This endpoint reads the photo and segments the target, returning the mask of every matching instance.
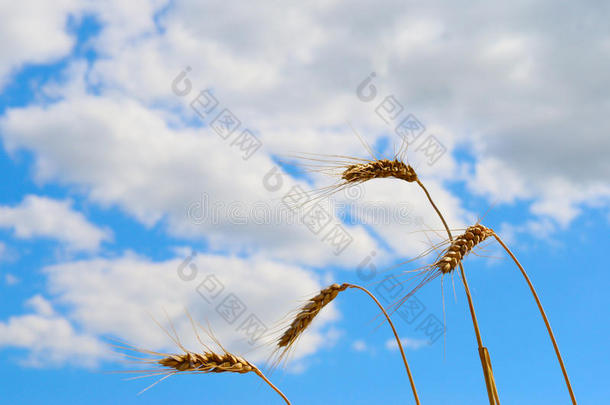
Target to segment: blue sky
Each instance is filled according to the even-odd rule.
[[[301,214],[287,214],[282,202],[294,185],[309,190],[334,184],[334,178],[294,166],[288,155],[310,153],[368,157],[348,121],[379,154],[390,157],[401,142],[395,126],[412,114],[424,129],[415,132],[406,154],[456,232],[481,218],[510,245],[532,278],[552,324],[579,403],[598,404],[610,396],[610,389],[602,380],[608,369],[604,254],[609,245],[610,152],[607,93],[610,85],[610,39],[606,8],[595,11],[582,4],[561,8],[543,0],[534,6],[504,5],[500,11],[482,4],[467,12],[456,4],[371,5],[319,4],[279,6],[273,2],[231,10],[226,2],[152,1],[95,3],[67,0],[53,6],[34,0],[0,8],[6,23],[0,29],[4,50],[0,62],[0,293],[1,396],[6,403],[166,403],[180,396],[215,404],[282,403],[255,375],[176,375],[138,396],[155,378],[126,381],[119,371],[131,368],[108,344],[114,338],[151,350],[178,350],[151,318],[163,321],[166,312],[183,340],[196,351],[185,308],[200,322],[209,324],[224,346],[263,366],[273,343],[266,336],[252,344],[238,326],[249,316],[255,316],[269,332],[286,327],[283,317],[330,282],[365,284],[386,303],[382,270],[414,257],[444,237],[438,220],[418,187],[396,180],[381,180],[336,193],[332,203],[319,202],[330,223],[318,233],[299,221]],[[347,290],[323,311],[296,349],[293,360],[270,377],[294,403],[413,404],[406,375],[387,325],[378,325],[378,311],[362,292]],[[502,404],[569,404],[568,394],[541,317],[518,269],[492,241],[465,262],[483,338],[490,352]],[[412,323],[394,316],[423,405],[487,403],[467,301],[458,277],[434,281],[415,294],[423,311]],[[245,307],[236,320],[226,320],[218,310],[221,300],[232,295]],[[234,133],[219,133],[213,118],[228,110],[239,123]],[[419,325],[429,317],[446,323],[446,334],[432,340]],[[331,228],[344,231],[351,241],[337,252],[326,236]],[[224,286],[218,298],[202,295],[202,285],[212,277]],[[392,271],[394,275],[432,262],[435,253]],[[369,101],[358,88],[372,71],[376,73],[366,90],[375,94]],[[187,257],[197,270],[192,280],[180,276]],[[426,142],[438,142],[434,154],[426,154]],[[375,267],[376,276],[363,280],[361,273]]]

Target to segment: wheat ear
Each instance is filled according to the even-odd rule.
[[[343,172],[341,176],[344,181],[348,183],[358,183],[377,178],[383,178],[392,177],[409,182],[413,182],[418,180],[417,176],[413,168],[409,165],[397,159],[392,160],[386,159],[381,159],[364,163],[349,165]]]
[[[300,311],[295,317],[290,325],[278,340],[277,346],[281,348],[283,347],[288,348],[293,345],[298,338],[305,330],[322,309],[336,298],[339,292],[343,291],[349,287],[345,284],[341,285],[337,284],[332,284],[332,285],[323,289],[316,295],[309,299],[308,303],[303,306]]]
[[[545,324],[550,338],[552,342],[554,349],[562,371],[564,378],[567,387],[573,404],[577,404],[576,400],[561,354],[549,321],[543,308],[540,300],[532,283],[525,270],[516,257],[508,247],[494,231],[493,236],[505,250],[513,260],[520,270],[528,285],[535,300]]]
[[[157,361],[160,366],[180,372],[209,373],[220,373],[227,372],[244,374],[251,372],[255,373],[262,379],[275,391],[279,394],[286,403],[290,405],[290,402],[284,394],[262,373],[258,367],[241,357],[227,352],[221,354],[207,351],[202,353],[187,352],[182,354],[172,354]]]
[[[433,265],[444,274],[450,273],[452,271],[458,266],[467,254],[471,252],[474,247],[486,239],[494,234],[492,230],[480,224],[476,224],[467,228],[465,232],[453,240],[443,256]]]
[[[365,288],[354,284],[345,283],[343,284],[334,284],[322,290],[316,295],[310,299],[308,303],[303,306],[290,325],[279,339],[277,344],[278,348],[283,348],[283,353],[279,355],[281,359],[285,354],[303,333],[322,309],[336,298],[340,292],[344,291],[349,288],[357,289],[363,291],[373,300],[383,313],[387,321],[391,328],[401,354],[403,361],[409,380],[416,404],[420,405],[420,401],[417,392],[412,374],[410,370],[402,344],[394,325],[385,309],[373,294]]]
[[[242,357],[233,354],[227,351],[214,336],[211,331],[205,331],[221,349],[222,353],[216,352],[203,342],[196,328],[195,323],[187,310],[187,315],[190,320],[197,339],[205,350],[199,353],[187,350],[180,341],[171,322],[172,335],[155,320],[161,329],[184,351],[180,354],[161,353],[131,346],[127,344],[119,345],[112,345],[117,348],[143,354],[146,357],[139,357],[125,354],[125,356],[140,362],[158,367],[151,370],[136,370],[131,372],[147,374],[133,378],[140,378],[154,376],[163,376],[163,377],[139,393],[142,393],[172,375],[190,373],[237,373],[242,374],[253,372],[269,385],[287,404],[292,405],[287,397],[264,375],[259,368]]]

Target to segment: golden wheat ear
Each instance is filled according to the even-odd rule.
[[[278,355],[275,363],[277,364],[283,360],[291,349],[323,308],[329,304],[342,292],[349,288],[361,290],[365,293],[373,300],[383,313],[392,330],[401,354],[410,383],[416,404],[420,405],[419,399],[412,374],[410,370],[402,344],[397,332],[388,314],[381,304],[373,294],[365,288],[354,284],[345,283],[343,284],[333,284],[323,289],[309,300],[300,310],[293,319],[290,325],[278,339],[276,345],[276,352]]]
[[[337,155],[326,155],[302,153],[289,156],[288,157],[298,160],[298,166],[310,172],[322,173],[337,178],[337,182],[332,185],[309,191],[307,200],[294,209],[328,197],[345,189],[373,179],[382,178],[394,178],[409,182],[414,182],[418,181],[415,170],[409,165],[396,157],[392,159],[366,159]]]
[[[123,372],[142,374],[128,379],[136,379],[156,376],[161,378],[139,392],[141,394],[162,381],[174,375],[187,374],[230,373],[244,374],[249,373],[254,373],[266,383],[289,405],[290,401],[262,372],[257,366],[240,356],[231,353],[224,349],[220,343],[210,332],[206,332],[222,350],[216,351],[211,349],[201,341],[199,334],[196,332],[198,339],[206,349],[200,352],[193,352],[185,349],[180,345],[184,353],[162,353],[135,347],[122,342],[111,345],[130,360],[150,365],[152,369],[140,370],[130,370]],[[136,353],[141,356],[123,353],[125,352]]]
[[[480,224],[476,224],[476,225],[468,227],[465,232],[454,239],[446,250],[442,257],[432,265],[444,274],[452,272],[473,249],[476,246],[494,234],[494,231]]]

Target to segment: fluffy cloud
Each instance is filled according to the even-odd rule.
[[[352,349],[355,351],[359,352],[363,352],[367,350],[369,348],[364,340],[357,340],[352,343]]]
[[[80,74],[101,87],[104,97],[96,101],[68,92],[65,104],[49,108],[47,116],[33,107],[12,115],[4,132],[11,143],[38,151],[39,174],[44,176],[55,170],[56,178],[89,187],[95,200],[118,203],[142,220],[152,222],[167,214],[176,219],[179,205],[198,197],[183,191],[152,196],[155,189],[177,190],[173,175],[163,175],[168,183],[151,185],[161,172],[189,171],[182,184],[205,178],[214,194],[224,200],[227,182],[219,174],[220,170],[241,172],[223,152],[201,162],[201,155],[227,146],[205,141],[205,145],[166,130],[163,120],[176,123],[176,117],[166,110],[148,107],[153,104],[171,106],[190,116],[187,100],[180,100],[171,91],[171,81],[186,65],[191,66],[192,98],[198,90],[211,86],[223,105],[230,108],[245,124],[260,131],[267,152],[312,151],[362,156],[362,150],[355,138],[337,127],[350,119],[368,133],[377,134],[392,130],[373,111],[381,97],[392,93],[452,150],[456,145],[469,145],[477,161],[467,172],[460,171],[448,153],[433,168],[421,167],[427,177],[450,180],[467,173],[469,189],[499,202],[533,201],[532,213],[568,224],[590,200],[608,199],[607,143],[597,135],[605,128],[580,125],[604,114],[604,102],[597,103],[591,75],[582,75],[565,57],[589,60],[596,54],[597,65],[607,63],[604,52],[566,45],[553,25],[540,21],[525,31],[516,21],[533,21],[532,10],[514,6],[492,24],[481,20],[464,31],[459,23],[464,8],[451,5],[440,8],[428,5],[401,11],[394,3],[346,8],[339,2],[277,7],[275,3],[229,10],[226,3],[179,1],[169,6],[159,0],[133,6],[117,2],[104,9],[91,8],[105,27],[93,44],[104,57]],[[32,113],[51,128],[28,128],[39,135],[66,130],[68,113],[77,110],[76,133],[109,137],[110,132],[115,139],[90,142],[90,150],[105,150],[114,157],[106,163],[128,173],[136,167],[149,167],[149,183],[141,173],[125,179],[121,185],[109,186],[111,174],[90,173],[101,165],[80,174],[85,158],[65,154],[64,145],[76,136],[66,136],[55,146],[32,144],[33,134],[20,139]],[[379,95],[374,103],[362,103],[355,95],[355,87],[372,70],[377,70]],[[572,36],[602,47],[608,40],[582,29]],[[185,168],[194,156],[196,151],[200,166],[218,166],[213,178],[207,170]],[[254,197],[252,181],[233,175],[243,193]],[[487,6],[482,5],[467,18],[488,14]],[[248,171],[259,164],[258,177],[269,165],[253,162]],[[117,96],[135,98],[140,102],[118,101]],[[607,70],[600,67],[597,77],[599,83]],[[127,156],[137,143],[141,152]],[[236,235],[220,237],[218,246]],[[454,227],[466,219],[458,213]],[[266,239],[274,245],[287,238]],[[591,24],[603,23],[594,14]],[[574,13],[587,13],[583,8],[575,8]],[[148,154],[150,162],[137,159]],[[148,196],[137,201],[133,194]],[[117,158],[115,147],[124,151]],[[369,240],[362,247],[374,247]],[[566,96],[558,97],[559,88]],[[172,204],[169,195],[177,196]]]
[[[430,344],[427,340],[423,339],[401,338],[401,344],[405,350],[417,350],[429,345]],[[397,343],[395,339],[388,339],[385,344],[385,347],[389,350],[393,351],[397,351],[398,347]]]
[[[35,311],[29,314],[10,317],[6,322],[0,322],[0,347],[11,347],[24,349],[28,350],[28,356],[20,360],[22,365],[38,367],[58,365],[67,363],[82,367],[91,367],[96,365],[98,361],[109,356],[108,348],[96,338],[88,335],[77,332],[69,321],[63,317],[55,314],[51,304],[41,296],[36,296],[27,301],[27,305]]]
[[[391,1],[376,5],[361,4],[346,8],[342,1],[277,6],[273,1],[229,10],[227,2],[209,1],[204,3],[184,0],[171,3],[160,1],[110,2],[107,7],[87,6],[104,27],[91,44],[102,57],[89,65],[75,63],[67,70],[70,80],[46,88],[63,100],[55,104],[8,110],[0,124],[6,148],[34,151],[38,179],[76,186],[102,205],[117,205],[149,226],[165,218],[173,235],[203,238],[215,249],[248,252],[267,250],[273,257],[315,265],[339,264],[353,267],[361,253],[380,248],[362,227],[353,227],[354,253],[335,258],[307,230],[282,223],[278,226],[238,225],[224,213],[218,224],[192,224],[183,214],[207,192],[215,202],[243,204],[248,211],[254,203],[280,199],[260,188],[261,180],[273,165],[272,156],[297,151],[365,156],[364,150],[344,124],[350,120],[372,144],[392,131],[396,122],[386,124],[374,111],[385,95],[393,95],[404,107],[403,115],[414,112],[449,151],[433,166],[420,161],[417,168],[455,228],[473,219],[445,187],[446,182],[465,178],[469,190],[501,203],[530,202],[533,216],[552,219],[565,227],[588,205],[605,206],[610,195],[607,139],[598,135],[610,129],[594,117],[606,116],[607,104],[599,95],[608,71],[607,38],[592,29],[605,23],[597,13],[591,14],[583,7],[575,7],[569,15],[587,15],[591,29],[579,29],[569,20],[572,42],[567,43],[553,21],[539,21],[530,7],[506,6],[498,19],[478,19],[496,13],[484,4],[473,10],[454,4],[437,7],[433,3],[405,9]],[[194,129],[190,124],[201,122],[188,105],[203,88],[211,88],[223,108],[230,108],[244,126],[254,130],[265,147],[247,162],[208,127]],[[424,208],[421,193],[388,183],[380,187],[376,197],[391,198],[400,189],[400,199],[414,204],[426,224],[436,228],[437,220]],[[356,97],[355,87],[374,69],[377,98],[368,104]],[[373,223],[373,228],[395,251],[405,228]],[[191,92],[181,99],[172,92],[172,80],[188,65]],[[474,162],[460,165],[451,152],[468,148]],[[590,61],[595,74],[584,74],[573,60]],[[412,163],[422,157],[414,144],[407,154]],[[540,11],[556,12],[551,2],[538,5]],[[87,94],[87,85],[96,85],[97,96]],[[315,187],[329,184],[329,180],[315,179]]]
[[[168,314],[181,338],[195,349],[193,330],[185,313],[185,309],[198,321],[206,327],[208,320],[214,333],[226,347],[243,352],[252,350],[249,340],[253,337],[241,326],[252,315],[259,319],[269,331],[256,344],[267,341],[273,337],[272,330],[287,323],[276,323],[297,306],[302,299],[316,293],[322,287],[314,275],[297,267],[279,264],[260,258],[242,259],[210,255],[197,255],[188,259],[178,258],[162,262],[155,262],[130,254],[116,259],[94,259],[59,264],[46,268],[49,293],[60,303],[68,308],[68,317],[88,332],[97,335],[113,335],[142,347],[166,349],[172,347],[171,341],[153,321],[151,316],[168,327],[164,313]],[[324,313],[310,334],[303,339],[297,357],[307,354],[324,345],[324,336],[319,328],[338,315],[332,307]],[[257,352],[255,359],[264,359],[268,353]],[[238,300],[240,304],[234,314],[229,310]]]
[[[377,247],[375,243],[362,227],[354,226],[349,229],[353,241],[347,249],[354,254],[334,255],[332,246],[322,240],[324,233],[318,235],[296,220],[283,208],[282,197],[298,184],[307,189],[307,184],[291,180],[285,173],[281,190],[269,192],[263,182],[275,164],[269,156],[257,153],[247,160],[243,159],[239,149],[224,141],[212,131],[168,127],[162,116],[134,101],[84,96],[78,99],[58,103],[46,108],[29,108],[10,111],[0,123],[5,136],[5,144],[10,151],[22,148],[37,150],[36,175],[41,182],[57,181],[86,190],[92,200],[104,206],[117,205],[149,227],[162,219],[166,219],[173,234],[184,237],[205,238],[214,250],[249,252],[265,251],[268,255],[294,262],[318,265],[333,263],[353,266],[361,258],[359,253]]]
[[[28,239],[38,237],[44,237],[58,240],[66,245],[68,249],[92,251],[98,249],[101,243],[111,239],[111,231],[94,226],[80,213],[74,211],[71,207],[71,201],[60,201],[28,194],[19,205],[13,207],[5,206],[0,206],[0,227],[12,228],[17,238]]]
[[[50,301],[38,294],[27,301],[26,306],[32,309],[31,313],[15,316],[0,324],[0,346],[18,347],[29,350],[28,365],[52,365],[66,363],[91,366],[108,358],[108,348],[101,338],[111,337],[146,349],[168,351],[179,350],[155,320],[168,331],[174,326],[182,343],[191,350],[201,349],[186,312],[205,329],[209,328],[226,348],[239,353],[248,353],[248,357],[254,361],[266,361],[272,349],[272,342],[290,322],[290,314],[305,299],[321,289],[318,278],[309,272],[297,267],[285,265],[259,258],[243,259],[202,254],[158,262],[128,253],[116,259],[92,259],[62,263],[47,267],[43,271],[47,278],[47,291]],[[300,359],[332,344],[338,337],[338,330],[326,327],[330,321],[337,319],[338,313],[332,304],[323,311],[300,341],[294,353],[294,359]],[[209,341],[201,328],[198,333]],[[65,314],[61,314],[54,307],[60,307]]]
[[[17,277],[11,274],[7,274],[4,276],[4,280],[6,284],[6,285],[11,286],[18,284],[20,281]]]
[[[52,3],[33,0],[26,0],[17,2],[1,2],[0,7],[0,14],[7,17],[0,27],[0,41],[2,48],[0,52],[0,90],[8,82],[11,73],[15,72],[26,63],[48,63],[68,55],[75,41],[74,37],[68,34],[67,30],[68,16],[79,12],[82,7],[77,0],[60,0]]]
[[[603,88],[607,86],[610,61],[603,14],[576,5],[559,14],[553,2],[540,3],[534,8],[518,4],[506,5],[499,11],[483,3],[474,9],[458,2],[450,5],[430,3],[404,9],[393,1],[345,6],[344,2],[310,3],[294,6],[258,3],[255,8],[228,9],[226,2],[176,2],[163,17],[164,32],[117,48],[106,41],[104,50],[114,56],[93,66],[94,77],[142,100],[168,100],[170,80],[186,65],[193,67],[191,78],[198,87],[213,87],[238,115],[266,135],[267,145],[278,150],[330,151],[342,154],[362,154],[354,140],[328,130],[351,120],[374,134],[391,131],[373,112],[381,97],[393,93],[406,109],[421,118],[428,128],[448,128],[440,139],[446,144],[467,147],[476,159],[468,180],[470,189],[495,201],[510,202],[520,199],[534,202],[532,213],[568,224],[578,213],[578,207],[593,199],[608,199],[610,170],[607,160],[610,144],[601,134],[610,129],[601,118],[608,114]],[[354,89],[371,70],[377,71],[378,98],[367,105],[355,98]],[[441,178],[456,178],[448,155],[444,158],[449,167],[437,165],[435,175]],[[556,182],[561,182],[561,198],[557,198]],[[588,20],[587,27],[579,27],[577,21]],[[583,71],[583,66],[593,66],[592,71]],[[161,54],[168,62],[158,63]],[[554,17],[539,19],[540,14]]]

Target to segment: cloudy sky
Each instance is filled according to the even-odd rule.
[[[309,2],[150,1],[25,0],[0,4],[0,297],[1,398],[13,403],[167,403],[179,395],[220,404],[281,402],[253,376],[174,376],[138,397],[138,393],[155,379],[127,381],[112,372],[132,367],[108,345],[113,338],[154,350],[178,350],[154,320],[168,327],[167,317],[191,349],[198,350],[185,309],[213,331],[225,347],[263,365],[269,354],[272,334],[286,324],[286,316],[316,291],[334,281],[366,284],[388,304],[409,284],[386,288],[383,271],[444,241],[440,223],[418,188],[396,180],[384,180],[340,191],[307,212],[298,209],[300,193],[336,184],[337,179],[306,167],[321,162],[291,158],[296,154],[391,157],[407,143],[405,157],[415,168],[456,232],[481,218],[513,247],[538,289],[558,339],[577,397],[583,403],[600,403],[610,392],[602,376],[608,373],[606,274],[601,254],[609,247],[610,199],[610,5],[604,2],[369,2],[315,1]],[[295,403],[413,403],[389,328],[377,324],[377,310],[357,291],[347,291],[320,315],[286,366],[271,377]],[[542,321],[517,269],[492,242],[469,257],[466,266],[485,343],[490,351],[501,399],[504,403],[537,404],[568,403],[568,395]],[[462,283],[449,277],[426,286],[415,296],[422,310],[415,319],[396,318],[423,404],[485,404],[486,395]],[[435,259],[433,254],[391,271],[397,276]],[[429,331],[426,319],[446,324],[444,337]],[[264,336],[260,339],[244,326],[253,321]],[[339,158],[306,155],[332,164]]]

